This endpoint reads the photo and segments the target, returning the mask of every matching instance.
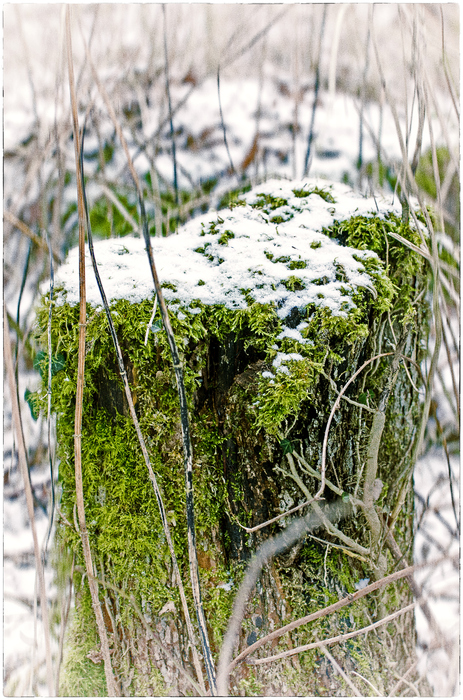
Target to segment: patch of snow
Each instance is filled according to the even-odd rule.
[[[361,590],[367,586],[369,584],[370,580],[369,578],[360,579],[360,580],[354,584],[355,589],[357,590]]]
[[[160,282],[173,287],[162,290],[167,302],[196,313],[193,302],[199,301],[205,304],[221,304],[231,309],[246,309],[248,293],[259,304],[275,304],[279,318],[283,320],[296,308],[303,308],[309,304],[328,307],[334,315],[345,316],[354,305],[351,296],[359,286],[374,292],[372,280],[364,269],[360,259],[376,257],[375,253],[341,246],[334,240],[322,233],[322,229],[354,214],[381,215],[395,209],[384,202],[379,203],[379,212],[375,211],[377,200],[360,197],[346,186],[317,180],[306,179],[299,182],[272,180],[255,188],[244,197],[250,205],[263,200],[258,196],[267,194],[287,200],[292,219],[279,223],[271,222],[274,211],[246,206],[206,214],[187,223],[177,235],[151,239]],[[154,291],[143,240],[134,236],[94,242],[95,255],[105,291],[110,302],[123,298],[133,303],[152,298]],[[56,274],[55,285],[62,285],[65,291],[56,296],[56,304],[78,304],[78,249],[74,248]],[[86,251],[86,269],[87,301],[96,308],[101,307],[101,298],[96,284],[88,251]],[[334,202],[327,201],[316,192],[306,197],[295,197],[293,190],[303,189],[308,191],[316,187],[328,191]],[[346,276],[346,282],[336,281],[336,265],[342,265]],[[286,336],[304,342],[298,330],[284,329]]]
[[[307,344],[310,340],[303,338],[299,330],[290,328],[285,328],[277,337],[278,340],[281,340],[286,337],[296,340],[302,344]],[[306,327],[309,324],[305,324]]]

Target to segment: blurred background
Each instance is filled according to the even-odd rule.
[[[92,227],[96,238],[138,233],[139,223],[136,197],[124,155],[97,84],[101,81],[121,124],[142,183],[152,235],[169,235],[196,213],[227,206],[234,195],[271,176],[297,178],[317,176],[347,183],[364,194],[398,198],[405,160],[411,164],[419,194],[436,214],[439,253],[451,272],[444,280],[442,306],[444,336],[424,450],[415,474],[416,512],[415,562],[430,561],[443,553],[454,555],[459,546],[459,299],[458,274],[460,237],[459,118],[460,99],[459,4],[300,4],[105,4],[72,6],[72,45],[81,127],[87,114],[84,160]],[[3,7],[4,41],[4,292],[39,539],[45,551],[47,588],[52,612],[54,653],[59,655],[60,631],[70,594],[57,587],[46,546],[51,510],[50,453],[54,480],[59,467],[48,439],[47,417],[35,414],[29,395],[39,386],[39,363],[34,337],[34,307],[50,280],[50,243],[55,268],[77,242],[77,206],[63,6],[8,4]],[[4,393],[4,689],[5,695],[46,694],[43,642],[31,532],[19,467],[8,389]],[[436,695],[458,693],[459,569],[450,561],[417,576],[443,629],[438,645],[416,609],[420,663]]]

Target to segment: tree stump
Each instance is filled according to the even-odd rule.
[[[153,241],[155,260],[183,365],[193,443],[196,528],[202,595],[212,652],[217,660],[233,601],[250,556],[263,541],[279,532],[308,507],[251,533],[247,531],[311,499],[320,487],[322,449],[330,411],[346,383],[369,359],[390,352],[368,363],[349,386],[333,416],[326,448],[326,483],[321,504],[341,499],[353,505],[353,514],[330,529],[319,529],[267,564],[248,603],[236,654],[277,628],[324,607],[394,570],[397,563],[385,545],[389,527],[405,558],[413,554],[413,461],[419,415],[420,364],[426,348],[428,317],[424,260],[405,243],[421,244],[418,232],[389,203],[358,197],[345,186],[310,180],[297,183],[273,180],[237,197],[230,208],[192,220],[178,235]],[[128,409],[105,313],[87,260],[87,336],[82,451],[86,519],[116,677],[122,696],[195,693],[165,653],[167,648],[194,678],[187,633],[156,501]],[[125,238],[96,242],[95,252],[127,370],[139,422],[161,490],[179,564],[190,602],[182,445],[177,392],[170,353],[158,311],[153,317],[154,294],[141,238]],[[73,250],[57,277],[52,315],[52,354],[64,357],[64,367],[53,376],[53,409],[57,415],[60,498],[56,544],[58,568],[69,570],[74,557],[75,606],[66,638],[60,693],[72,695],[106,695],[105,679],[76,520],[73,441],[78,338],[77,253]],[[416,654],[413,610],[370,632],[329,646],[330,653],[346,673],[360,673],[382,695],[389,694]],[[231,672],[231,695],[345,695],[348,687],[324,651],[318,648],[266,664],[241,663]],[[403,579],[261,647],[252,658],[260,658],[360,629],[403,607],[413,599]],[[38,312],[38,343],[47,349],[48,294]],[[359,676],[350,677],[365,695],[372,690]],[[386,417],[382,431],[375,422],[380,413]],[[45,407],[45,386],[36,398]]]

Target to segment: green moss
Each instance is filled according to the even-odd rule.
[[[327,235],[336,239],[343,245],[347,245],[360,250],[369,250],[375,252],[382,262],[373,258],[358,258],[367,272],[373,276],[378,294],[373,304],[379,311],[385,311],[393,305],[395,314],[400,314],[403,319],[410,313],[413,305],[415,279],[423,274],[423,258],[387,234],[391,232],[398,234],[415,245],[421,246],[419,233],[408,224],[404,224],[401,218],[391,212],[383,218],[376,216],[355,216],[345,221],[335,221],[332,227],[322,230]],[[385,263],[388,280],[381,274]]]
[[[298,198],[304,198],[309,196],[315,194],[319,196],[327,202],[332,203],[337,203],[331,193],[326,190],[316,187],[311,188],[293,189],[294,195]]]
[[[284,198],[280,197],[275,197],[270,194],[258,193],[257,196],[257,201],[250,205],[254,208],[258,209],[262,209],[268,213],[279,208],[280,207],[288,205],[288,201]]]
[[[226,230],[220,237],[218,241],[219,245],[228,245],[228,241],[234,238],[235,238],[235,236],[233,232],[229,230]]]
[[[107,697],[107,689],[103,661],[96,663],[88,657],[99,650],[99,640],[95,624],[93,624],[93,613],[89,596],[84,593],[80,598],[79,604],[71,614],[71,619],[67,633],[67,641],[61,669],[59,695],[66,697]]]
[[[305,261],[301,260],[294,260],[289,263],[288,268],[291,270],[300,269],[304,269],[307,267],[307,263]]]
[[[287,280],[282,280],[282,284],[290,291],[299,291],[305,288],[305,283],[299,278],[293,275],[286,279]]]
[[[219,202],[218,209],[228,208],[232,209],[237,206],[246,206],[245,200],[241,199],[240,195],[250,191],[251,187],[250,183],[246,183],[241,187],[230,191],[223,195]]]

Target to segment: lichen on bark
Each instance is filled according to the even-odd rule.
[[[194,484],[198,554],[205,611],[214,653],[217,657],[233,600],[247,560],[261,541],[284,528],[289,517],[251,533],[246,531],[305,501],[318,490],[322,443],[329,413],[347,379],[370,357],[392,351],[406,328],[404,354],[414,361],[401,367],[386,407],[376,474],[383,484],[374,504],[383,529],[402,483],[412,478],[411,449],[419,413],[420,364],[427,335],[426,276],[423,258],[389,235],[390,231],[415,244],[419,234],[384,205],[379,212],[338,186],[309,182],[266,184],[237,200],[234,207],[191,223],[200,244],[178,235],[205,264],[197,282],[197,297],[181,290],[181,275],[163,281],[174,333],[182,355],[194,453]],[[106,622],[111,636],[114,665],[126,694],[160,694],[159,670],[168,693],[186,690],[182,680],[155,644],[131,605],[130,594],[168,648],[179,650],[188,665],[188,643],[156,502],[128,411],[104,311],[94,302],[88,304],[87,344],[82,445],[84,497],[89,535],[106,605]],[[339,524],[346,541],[323,529],[270,563],[264,570],[243,622],[240,650],[279,626],[353,592],[359,581],[378,575],[378,551],[383,557],[381,570],[395,565],[381,541],[371,553],[371,530],[361,508],[356,507],[354,517]],[[181,439],[177,395],[169,348],[160,323],[152,320],[148,343],[144,339],[152,314],[153,296],[111,299],[111,308],[141,427],[163,495],[181,572],[188,575]],[[78,310],[63,279],[52,314],[52,354],[64,357],[64,367],[53,376],[53,408],[56,413],[61,493],[56,547],[75,554],[77,599],[73,630],[94,629],[73,512],[75,505],[73,451]],[[390,373],[391,359],[384,357],[368,365],[351,386],[333,419],[328,441],[325,498],[362,499],[367,452],[374,413]],[[232,680],[232,693],[259,692],[266,694],[343,694],[343,687],[320,652],[313,650],[269,668],[238,665]],[[376,634],[341,643],[331,652],[346,670],[357,670],[386,695],[395,682],[386,666],[394,661],[398,670],[415,651],[411,615]],[[339,614],[282,637],[276,651],[355,629],[410,600],[406,583],[398,583]],[[264,257],[245,261],[253,285],[240,288],[242,274],[232,301],[207,299],[208,287],[214,285],[213,273],[227,265],[228,290],[233,290],[234,272],[228,253],[247,255],[256,224]],[[394,528],[397,541],[408,556],[413,537],[413,489]],[[72,664],[92,665],[80,636],[67,637],[67,673],[72,675]],[[49,302],[46,293],[37,314],[37,343],[45,349]],[[95,682],[92,695],[104,694],[104,674],[93,674]],[[45,401],[45,386],[35,398],[38,406]],[[338,250],[337,258],[326,259],[326,251]],[[404,653],[394,653],[398,638]],[[305,238],[305,254],[296,246]]]

